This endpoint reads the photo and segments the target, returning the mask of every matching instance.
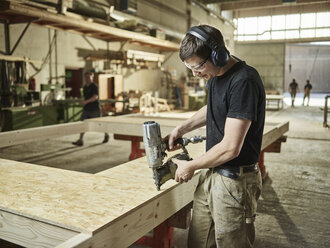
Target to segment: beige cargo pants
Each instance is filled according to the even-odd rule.
[[[193,214],[192,220],[190,226],[188,238],[188,248],[207,248],[211,247],[226,248],[240,248],[253,247],[255,236],[254,224],[253,224],[256,213],[257,201],[261,193],[262,182],[260,173],[252,172],[241,175],[235,180],[222,176],[218,173],[208,169],[204,169],[201,173],[198,186],[197,186],[194,197]]]

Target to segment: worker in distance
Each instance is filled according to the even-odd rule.
[[[257,71],[243,61],[231,55],[225,46],[223,36],[219,30],[209,25],[201,25],[190,28],[181,43],[179,57],[195,76],[201,77],[207,80],[208,100],[206,105],[196,112],[193,116],[176,127],[171,132],[165,139],[169,139],[169,150],[174,150],[178,148],[173,146],[173,141],[191,131],[206,125],[206,152],[201,156],[190,161],[172,159],[178,166],[175,177],[176,182],[188,182],[194,174],[195,170],[202,169],[198,185],[194,194],[193,214],[188,236],[188,247],[217,247],[234,248],[252,247],[255,239],[254,221],[256,214],[257,201],[261,193],[262,181],[257,163],[259,159],[263,134],[265,115],[265,93],[262,81]]]

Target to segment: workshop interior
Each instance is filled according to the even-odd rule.
[[[207,80],[194,74],[179,58],[181,41],[190,27],[205,24],[218,28],[222,33],[226,47],[232,55],[244,61],[259,72],[265,91],[266,117],[258,169],[262,174],[263,187],[257,210],[255,247],[330,247],[329,173],[330,159],[329,111],[330,79],[330,0],[184,0],[180,1],[148,0],[0,0],[0,247],[122,247],[185,248],[192,211],[194,189],[198,183],[198,171],[189,182],[180,184],[174,181],[177,167],[172,158],[189,161],[202,155],[205,151],[207,137],[205,128],[200,128],[174,141],[181,146],[179,150],[169,151],[169,144],[164,139],[174,128],[206,105],[208,100]],[[98,89],[99,117],[82,120],[86,71]],[[85,133],[83,146],[72,145],[81,133]],[[292,80],[298,83],[294,97],[291,90]],[[307,81],[312,85],[307,96],[305,85]],[[105,132],[110,138],[101,144]]]

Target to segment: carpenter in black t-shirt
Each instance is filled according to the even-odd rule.
[[[208,94],[207,117],[207,136],[206,149],[209,150],[223,139],[225,123],[227,117],[232,118],[247,119],[252,121],[246,136],[239,156],[220,166],[235,166],[250,165],[257,162],[259,158],[263,134],[263,130],[265,118],[265,93],[262,81],[257,71],[241,60],[229,70],[221,76],[217,76],[211,79],[207,83]]]

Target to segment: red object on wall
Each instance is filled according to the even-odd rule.
[[[36,89],[36,82],[35,77],[34,79],[33,77],[29,79],[28,88],[28,90],[35,91]]]

